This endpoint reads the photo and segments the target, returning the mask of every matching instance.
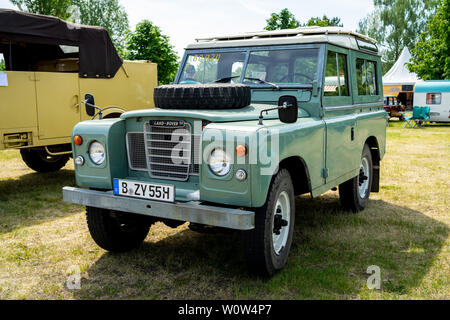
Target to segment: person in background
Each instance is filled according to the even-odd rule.
[[[195,80],[196,70],[194,66],[190,64],[185,68],[184,75],[184,80],[179,83],[186,84],[196,84],[199,82]]]

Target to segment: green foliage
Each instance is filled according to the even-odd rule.
[[[72,4],[72,0],[9,0],[12,4],[17,6],[21,11],[38,14],[50,15],[58,17],[65,20],[70,18],[71,14],[69,8]]]
[[[318,17],[311,17],[308,21],[304,26],[319,26],[323,27],[330,26],[334,26],[343,27],[343,23],[342,25],[341,20],[339,17],[335,17],[329,18],[325,15],[324,14],[322,18]]]
[[[418,35],[425,30],[428,18],[435,12],[438,0],[374,0],[375,10],[369,14],[359,22],[358,32],[368,35],[378,41],[382,48],[383,62],[383,73],[390,69],[398,58],[402,50],[405,46],[413,50]]]
[[[160,84],[166,84],[172,82],[177,71],[178,65],[178,59],[177,55],[169,41],[169,37],[161,33],[160,29],[151,22],[147,20],[144,20],[137,25],[135,31],[127,33],[126,53],[125,58],[132,60],[150,60],[150,61],[158,64],[158,79]]]
[[[266,20],[267,24],[265,28],[265,30],[291,29],[299,27],[300,25],[299,21],[296,20],[294,15],[286,8],[282,10],[281,9],[280,13],[272,13],[270,18]]]
[[[2,58],[4,57],[0,57],[0,71],[2,71],[6,69],[5,62],[6,61]]]
[[[429,20],[426,31],[420,34],[419,39],[415,47],[411,52],[412,56],[411,62],[408,66],[411,72],[415,72],[418,76],[424,80],[438,80],[443,79],[450,80],[450,0],[442,0],[436,15]]]
[[[264,30],[293,29],[302,26],[319,26],[323,27],[330,26],[343,26],[339,17],[334,17],[330,18],[325,15],[324,14],[322,18],[318,17],[311,17],[306,24],[301,24],[289,10],[286,8],[277,13],[272,13],[270,18],[266,20],[267,24]]]
[[[74,5],[79,9],[78,16],[79,14],[79,21],[75,21],[83,24],[104,27],[108,32],[117,50],[122,54],[125,46],[125,34],[129,27],[127,14],[124,8],[120,5],[118,0],[72,0]]]

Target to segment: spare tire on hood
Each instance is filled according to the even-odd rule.
[[[159,86],[154,89],[154,100],[156,108],[169,109],[237,109],[245,107],[249,105],[251,100],[251,92],[249,86],[242,84],[183,84],[165,85]]]

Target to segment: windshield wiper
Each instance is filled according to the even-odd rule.
[[[231,76],[218,79],[213,82],[215,83],[225,83],[235,78],[240,78],[240,75],[236,76]]]
[[[280,87],[277,85],[273,83],[257,78],[248,77],[244,77],[244,79],[252,80],[253,81],[257,81],[260,83],[268,84],[272,86],[278,90],[280,90]],[[214,83],[225,83],[235,78],[240,78],[240,75],[236,76],[232,76],[221,78],[217,80],[214,81]]]
[[[273,83],[257,78],[248,77],[244,77],[244,79],[248,79],[254,81],[259,81],[261,83],[268,84],[272,86],[278,90],[280,90],[280,87],[277,85]]]

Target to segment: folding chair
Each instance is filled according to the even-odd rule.
[[[421,119],[421,107],[415,106],[413,108],[413,112],[412,116],[410,116],[404,115],[405,122],[404,123],[402,127],[404,128],[408,126],[411,128],[413,128],[417,126],[418,124],[419,123],[415,121]]]
[[[421,107],[421,113],[419,123],[419,127],[423,127],[423,126],[427,121],[430,117],[429,112],[430,114],[430,107]]]

